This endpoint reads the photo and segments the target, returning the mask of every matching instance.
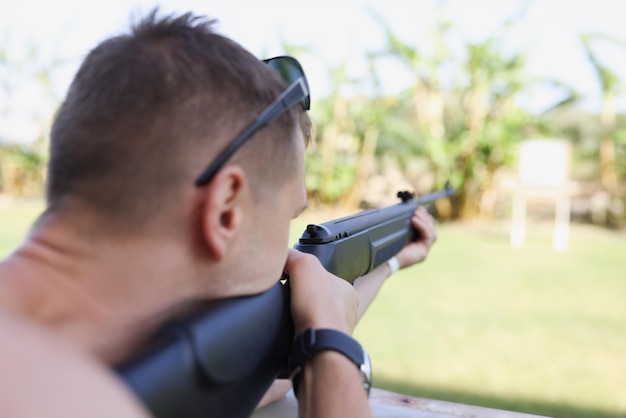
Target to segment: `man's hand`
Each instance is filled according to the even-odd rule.
[[[407,244],[403,250],[396,255],[400,268],[405,268],[425,260],[430,249],[437,239],[437,234],[434,220],[425,207],[420,206],[415,212],[411,220],[412,225],[418,232],[420,237],[417,241]]]
[[[309,327],[318,328],[335,328],[351,334],[357,321],[365,312],[389,274],[388,267],[381,267],[356,280],[353,287],[347,282],[327,272],[321,265],[316,257],[291,249],[288,256],[285,271],[290,277],[291,286],[292,312],[296,334]],[[411,220],[413,227],[418,231],[420,238],[416,241],[408,244],[397,256],[400,268],[404,268],[425,260],[430,249],[437,239],[437,235],[433,218],[429,215],[424,207],[419,207]],[[277,382],[264,398],[260,406],[281,398],[292,387],[287,381]],[[368,412],[366,407],[362,414],[367,416]],[[358,390],[355,395],[359,396]]]
[[[291,309],[296,335],[308,328],[330,328],[339,330],[351,335],[356,324],[359,301],[357,293],[349,283],[326,271],[319,261],[315,256],[290,249],[284,272],[290,277],[291,297]]]
[[[315,256],[290,249],[285,269],[290,278],[292,317],[296,335],[308,328],[330,328],[351,334],[356,324],[359,300],[356,290],[347,282],[327,272]],[[342,354],[329,350],[318,352],[305,364],[300,374],[301,382],[298,393],[298,411],[301,418],[321,418],[354,416],[363,417],[372,417],[366,394],[363,387],[363,378],[360,371],[351,360]]]

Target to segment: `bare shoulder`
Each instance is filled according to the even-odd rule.
[[[0,416],[39,417],[46,416],[81,417],[147,417],[147,414],[105,367],[72,347],[45,329],[24,319],[0,312],[0,389]]]

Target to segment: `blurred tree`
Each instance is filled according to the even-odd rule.
[[[413,158],[425,157],[428,161],[435,180],[431,187],[435,188],[447,178],[451,178],[457,190],[450,215],[454,218],[465,218],[477,215],[480,211],[482,194],[488,188],[497,169],[512,162],[515,143],[523,136],[522,128],[526,121],[527,113],[517,106],[515,98],[530,87],[531,80],[525,74],[525,54],[521,52],[506,54],[504,44],[510,31],[523,15],[523,9],[505,23],[501,31],[482,41],[465,43],[463,58],[452,59],[453,46],[450,35],[454,28],[441,11],[432,34],[433,50],[428,54],[400,40],[386,23],[379,19],[386,34],[387,46],[377,57],[394,57],[408,69],[414,78],[410,96],[406,96],[405,108],[411,107],[415,110],[410,115],[409,125],[413,121],[414,131],[407,137],[399,137],[397,142],[414,141],[421,142],[415,149],[422,155],[412,154]]]
[[[349,77],[345,62],[334,66],[328,61],[316,56],[324,63],[329,79],[329,92],[325,97],[319,98],[313,93],[314,104],[311,109],[311,115],[314,125],[312,142],[307,149],[306,172],[306,183],[310,207],[335,204],[345,196],[354,185],[358,166],[359,152],[363,142],[355,134],[355,120],[359,118],[359,111],[355,111],[355,102],[350,96],[350,89],[358,85],[359,80]],[[316,54],[308,47],[291,44],[283,39],[282,46],[287,54],[299,57]]]
[[[526,51],[510,47],[510,41],[518,23],[525,17],[529,2],[522,2],[520,8],[493,34],[482,40],[465,41],[445,15],[442,1],[437,20],[427,36],[427,49],[403,41],[381,17],[373,13],[385,33],[386,47],[368,55],[369,78],[357,80],[349,78],[345,63],[335,66],[327,65],[331,88],[330,94],[316,101],[312,113],[317,131],[307,159],[307,184],[312,204],[340,204],[351,207],[381,204],[384,198],[372,198],[373,193],[390,195],[389,190],[410,185],[418,194],[441,188],[445,180],[450,179],[458,191],[449,208],[446,201],[440,201],[436,209],[441,218],[468,218],[482,214],[490,216],[495,209],[494,203],[496,174],[503,168],[510,167],[515,160],[518,140],[540,136],[569,138],[579,147],[577,153],[581,173],[590,182],[593,175],[588,168],[588,160],[581,158],[589,148],[589,138],[596,136],[596,128],[586,122],[590,116],[577,107],[582,95],[559,80],[530,77],[526,69]],[[611,105],[620,89],[615,76],[600,65],[594,50],[589,47],[588,54],[607,94],[602,119],[604,132],[613,131],[614,152],[626,154],[626,129],[615,125],[615,113]],[[379,68],[391,62],[398,64],[408,72],[412,81],[405,91],[388,98],[382,92]],[[521,99],[546,86],[563,94],[541,114],[532,114],[519,105]],[[613,153],[614,178],[626,170],[626,157],[623,170]],[[312,52],[307,49],[290,46],[287,51],[293,53]],[[595,34],[593,40],[609,40]],[[399,181],[396,172],[405,174]],[[603,151],[603,158],[610,154]]]
[[[359,116],[354,119],[355,136],[360,144],[355,174],[352,186],[341,200],[341,205],[348,208],[355,208],[361,205],[366,187],[370,177],[375,172],[376,152],[381,130],[385,121],[389,106],[385,103],[380,90],[380,79],[376,71],[374,58],[370,53],[368,57],[370,80],[372,84],[373,98],[360,98],[356,100],[354,111]]]
[[[601,96],[600,123],[601,135],[598,154],[599,156],[600,178],[603,188],[609,196],[610,202],[618,202],[619,193],[616,163],[616,115],[615,102],[617,97],[624,94],[624,85],[620,77],[611,70],[608,65],[602,62],[594,44],[601,41],[622,47],[626,47],[626,42],[606,35],[585,33],[580,35],[581,44],[588,60],[598,80]],[[612,203],[607,209],[607,215],[606,219],[609,226],[617,226],[621,213],[616,213]],[[617,204],[618,208],[623,212],[623,205]]]
[[[8,118],[9,114],[15,111],[12,106],[12,99],[22,91],[36,90],[36,95],[31,94],[37,103],[33,106],[47,109],[43,111],[30,110],[31,123],[35,125],[35,133],[32,138],[28,138],[17,143],[8,131],[4,132],[10,137],[0,138],[0,192],[9,194],[22,195],[42,195],[45,178],[45,168],[47,161],[48,136],[53,113],[59,101],[54,92],[53,85],[53,73],[63,62],[57,58],[48,60],[34,44],[29,45],[22,56],[12,55],[9,51],[9,38],[7,34],[0,43],[0,95],[3,106],[0,110],[3,118]]]
[[[354,182],[357,167],[357,163],[361,142],[355,134],[355,121],[359,116],[355,111],[355,101],[347,95],[346,90],[349,86],[354,85],[357,81],[348,77],[345,62],[334,67],[327,63],[327,70],[330,80],[330,91],[328,95],[316,101],[311,111],[312,116],[315,126],[313,143],[309,146],[307,157],[306,180],[311,204],[325,205],[334,204],[349,191]]]
[[[23,196],[41,196],[43,193],[44,177],[44,169],[47,161],[42,155],[24,146],[0,144],[0,192],[12,195]]]

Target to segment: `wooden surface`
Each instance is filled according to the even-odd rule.
[[[370,403],[375,417],[380,418],[468,418],[535,418],[539,416],[494,409],[414,397],[373,388],[370,395]],[[254,414],[253,418],[292,418],[297,417],[297,405],[296,400],[291,391],[283,400],[266,406]]]

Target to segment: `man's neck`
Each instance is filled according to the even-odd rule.
[[[64,225],[53,221],[39,223],[24,244],[13,254],[0,264],[0,309],[13,311],[56,331],[76,345],[110,364],[118,362],[140,347],[165,319],[190,308],[193,291],[185,280],[185,271],[175,246],[164,240],[138,243],[129,241],[98,241],[91,237],[84,237]]]

